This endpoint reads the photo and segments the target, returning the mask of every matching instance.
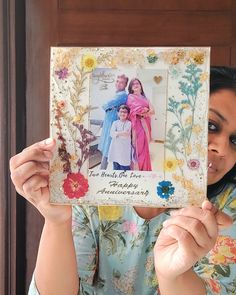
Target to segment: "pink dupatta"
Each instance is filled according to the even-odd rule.
[[[152,171],[149,149],[149,143],[151,136],[151,121],[150,117],[141,117],[145,107],[149,109],[149,102],[144,96],[140,95],[129,94],[127,101],[127,104],[130,109],[130,113],[129,118],[131,122],[132,126],[132,143],[135,150],[135,156],[137,161],[136,165],[134,162],[134,170],[147,171]]]

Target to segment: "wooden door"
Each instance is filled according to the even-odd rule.
[[[26,137],[28,145],[47,137],[49,133],[49,115],[48,111],[49,85],[49,46],[208,46],[212,47],[211,64],[216,65],[229,65],[236,66],[236,5],[234,0],[192,0],[188,1],[180,0],[148,0],[144,1],[138,0],[127,1],[93,0],[26,0],[26,71],[27,75],[26,102]],[[32,206],[26,205],[26,281],[27,289],[34,267],[43,220]]]

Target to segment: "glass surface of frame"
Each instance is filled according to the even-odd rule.
[[[149,48],[113,47],[87,48],[72,47],[68,48],[54,47],[51,51],[50,102],[50,132],[57,142],[56,152],[50,166],[50,190],[52,203],[73,204],[149,206],[154,207],[181,207],[201,204],[206,195],[207,179],[207,139],[208,117],[210,49],[206,47],[153,47]]]

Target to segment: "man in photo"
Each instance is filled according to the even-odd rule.
[[[98,150],[100,150],[102,154],[102,159],[100,168],[103,169],[107,169],[108,161],[108,154],[111,142],[110,130],[111,130],[112,123],[118,119],[117,111],[120,105],[126,104],[127,98],[127,94],[125,90],[126,87],[128,82],[128,77],[127,77],[123,74],[119,76],[118,76],[115,84],[116,90],[114,97],[105,104],[102,106],[105,112],[105,116],[103,124],[102,132],[100,140],[98,147]]]
[[[128,119],[129,114],[130,110],[127,105],[121,105],[118,109],[118,115],[119,119],[113,122],[110,133],[111,138],[112,138],[108,156],[108,161],[113,163],[113,170],[130,170],[131,160],[131,123]]]

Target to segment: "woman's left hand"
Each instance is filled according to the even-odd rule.
[[[230,217],[222,212],[218,211],[208,200],[202,203],[202,208],[194,207],[190,207],[172,211],[171,218],[163,223],[163,227],[157,240],[154,249],[154,259],[157,276],[161,276],[166,279],[174,279],[189,270],[199,260],[203,257],[214,247],[218,234],[218,228],[231,225],[232,221]]]

